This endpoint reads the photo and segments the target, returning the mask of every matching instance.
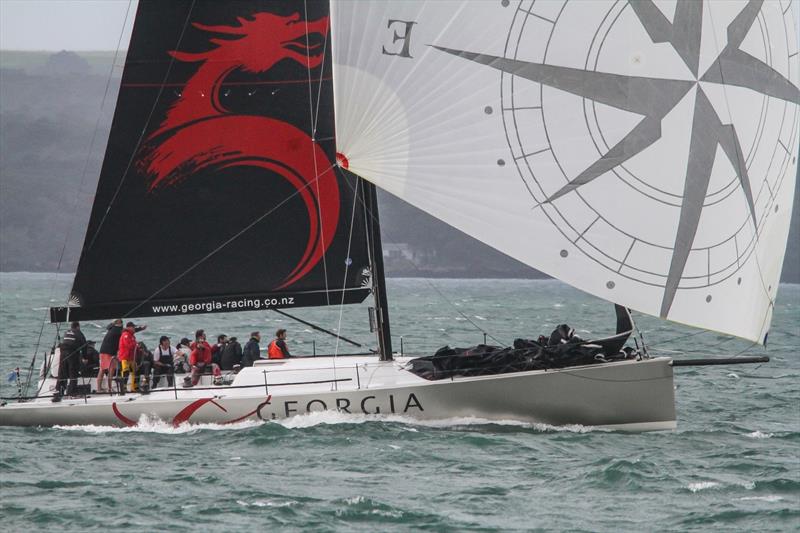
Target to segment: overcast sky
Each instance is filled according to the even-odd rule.
[[[130,12],[121,48],[127,48],[133,16],[137,5],[137,0],[0,0],[0,48],[11,50],[82,50],[116,50],[126,18],[126,12],[130,5]]]

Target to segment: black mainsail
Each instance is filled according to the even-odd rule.
[[[160,2],[140,1],[124,70],[118,102],[91,216],[68,307],[51,308],[51,321],[232,311],[361,302],[370,292],[367,217],[353,215],[355,209],[364,209],[354,174],[337,172],[329,34],[328,2],[252,1],[228,2],[206,1]]]

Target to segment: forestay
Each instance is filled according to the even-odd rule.
[[[645,313],[762,342],[769,328],[787,237],[797,170],[798,134],[798,40],[791,2],[736,2],[496,1],[402,2],[333,0],[331,9],[337,148],[346,156],[350,170],[472,236],[521,261],[585,291]]]

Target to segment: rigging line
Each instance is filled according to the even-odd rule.
[[[118,58],[122,40],[124,36],[127,23],[129,17],[132,0],[129,0],[122,26],[120,32],[113,60],[108,75],[100,107],[84,165],[80,184],[76,192],[70,212],[74,212],[77,206],[80,195],[84,188],[85,183],[88,170],[89,162],[96,139],[109,91],[112,77]],[[45,326],[48,321],[48,311],[46,310],[43,317],[40,329],[35,346],[33,359],[36,355],[40,346]],[[67,231],[64,238],[57,265],[56,274],[60,273],[63,264],[63,260],[69,238],[69,232]],[[52,298],[56,283],[55,276],[49,289],[49,298]],[[66,303],[69,304],[69,291],[68,293]],[[26,392],[29,385],[30,375],[26,387]]]
[[[665,340],[661,340],[655,343],[649,343],[648,347],[660,346],[661,344],[665,344],[670,343],[674,341],[692,337],[709,332],[708,330],[700,330],[691,333],[670,338]]]
[[[343,282],[343,286],[346,286],[349,267],[351,262],[350,259],[351,246],[357,200],[357,192],[353,199],[353,207],[351,211],[351,220],[349,233],[344,276]],[[333,372],[334,380],[337,378],[337,372],[336,363],[339,350],[340,339],[337,335],[334,351],[334,355],[332,359],[333,363]],[[339,307],[339,311],[337,331],[341,331],[341,326],[344,307],[344,293],[342,293],[342,298]],[[338,391],[338,383],[334,381],[334,386]],[[356,192],[358,189],[358,181],[356,184]],[[358,373],[358,368],[356,364],[356,373]]]
[[[759,346],[760,346],[760,342],[754,342],[742,350],[731,356],[733,358],[738,357],[749,351],[754,347],[758,345]]]
[[[109,203],[86,249],[87,250],[92,248],[116,199],[119,194],[134,160],[135,160],[141,144],[143,140],[165,87],[175,61],[175,57],[170,54],[170,59],[167,69],[149,113],[126,166],[116,190]],[[177,42],[174,49],[179,49],[196,2],[196,0],[192,0]]]
[[[320,68],[320,74],[318,82],[318,91],[316,105],[316,112],[313,119],[312,130],[312,137],[316,140],[317,127],[319,116],[319,109],[321,98],[322,82],[324,78],[324,74],[326,62],[327,48],[329,37],[331,30],[330,16],[328,17],[328,23],[323,46],[322,56],[322,60]],[[334,139],[335,137],[335,131],[334,133]],[[332,79],[331,75],[330,79]]]
[[[353,199],[353,206],[351,212],[350,228],[349,232],[345,268],[343,283],[343,287],[346,287],[348,277],[349,267],[352,262],[350,256],[355,216],[357,201],[357,197],[360,179],[356,183],[356,192]],[[344,293],[343,291],[339,309],[339,313],[337,331],[341,333],[341,328],[344,306]],[[334,352],[334,366],[336,361],[336,356],[339,352],[339,336],[337,336]],[[334,379],[335,377],[336,369],[334,368]]]
[[[314,124],[315,120],[313,104],[313,100],[310,59],[308,52],[310,48],[310,42],[308,20],[308,11],[307,0],[304,0],[304,7],[305,17],[304,17],[306,45],[306,58],[307,66],[310,124]],[[329,290],[327,264],[327,254],[323,253],[326,249],[324,234],[324,222],[323,222],[321,202],[317,202],[317,213],[320,225],[319,239],[321,243],[323,252],[322,258],[327,303],[329,304]],[[314,171],[318,178],[319,176],[315,151],[318,146],[316,140],[316,132],[312,130],[312,137],[311,154],[314,166]],[[315,179],[317,197],[320,198],[319,182]]]
[[[277,308],[269,308],[269,310],[308,326],[316,330],[327,334],[331,336],[341,338],[342,340],[362,349],[363,345],[346,337],[339,335],[334,332],[288,313]]]
[[[124,36],[132,2],[132,0],[129,0],[121,30],[119,35],[114,57],[108,74],[104,91],[87,154],[85,160],[80,184],[74,199],[72,211],[77,207],[78,199],[84,187],[88,170],[89,163],[96,140],[99,127],[105,107],[115,66],[116,66],[122,40]],[[60,273],[68,239],[69,232],[66,233],[56,272]],[[69,292],[65,303],[69,304]]]
[[[180,274],[164,285],[134,307],[124,314],[122,319],[132,315],[134,311],[138,309],[169,287],[175,283],[219,251],[264,219],[276,211],[319,179],[320,174],[317,174],[314,179],[309,182],[284,199],[265,213],[257,218],[238,232],[193,264]],[[333,166],[333,164],[323,171],[323,174],[329,171]]]
[[[486,331],[474,322],[470,317],[465,314],[452,303],[432,281],[430,278],[421,275],[420,278],[424,280],[430,287],[434,289],[442,300],[451,307],[476,329],[501,346],[505,346],[502,341],[499,340],[490,333]],[[376,220],[373,213],[364,206],[365,217],[369,217]],[[412,262],[409,262],[417,272],[421,272],[418,266]],[[388,234],[391,234],[382,227],[381,230]]]

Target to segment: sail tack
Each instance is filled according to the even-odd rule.
[[[741,1],[618,2],[610,1],[413,1],[401,2],[333,0],[331,4],[337,148],[348,160],[350,170],[451,225],[517,259],[592,294],[651,315],[762,342],[769,328],[787,238],[796,178],[800,116],[800,59],[794,11],[788,2]]]
[[[253,1],[140,2],[99,185],[71,297],[73,307],[52,309],[53,320],[231,311],[277,307],[337,304],[362,301],[368,293],[369,264],[364,217],[352,215],[360,204],[357,179],[337,171],[334,137],[328,2]]]

